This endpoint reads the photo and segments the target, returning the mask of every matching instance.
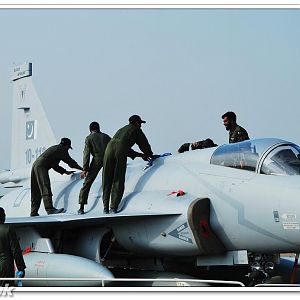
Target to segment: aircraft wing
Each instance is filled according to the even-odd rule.
[[[137,214],[133,215],[120,212],[116,214],[86,214],[82,215],[72,214],[65,214],[49,215],[34,217],[12,217],[6,219],[6,223],[14,225],[16,227],[27,225],[35,225],[48,226],[60,224],[73,224],[79,222],[82,226],[86,225],[99,224],[109,223],[117,220],[118,219],[123,219],[141,218],[157,216],[173,216],[180,215],[180,213],[160,213],[162,212],[154,213],[156,212]]]

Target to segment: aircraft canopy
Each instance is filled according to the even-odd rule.
[[[294,144],[278,139],[267,138],[265,139],[247,140],[242,142],[223,145],[217,148],[214,152],[211,158],[211,164],[220,165],[228,167],[246,170],[255,172],[259,166],[261,174],[274,175],[300,175],[300,147]],[[263,159],[262,164],[258,163]]]

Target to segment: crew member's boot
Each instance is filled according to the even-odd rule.
[[[80,215],[85,213],[84,210],[84,204],[80,204],[80,209],[78,210],[78,214],[80,214]]]
[[[45,204],[45,209],[48,215],[49,214],[56,214],[64,212],[64,208],[56,209],[58,208],[53,207],[52,198],[52,196],[43,196],[44,206]]]

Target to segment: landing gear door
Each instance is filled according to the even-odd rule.
[[[213,231],[210,225],[210,199],[206,198],[201,198],[203,199],[198,198],[191,203],[188,209],[188,221],[198,247],[202,254],[214,254],[226,252],[226,249],[222,243]]]

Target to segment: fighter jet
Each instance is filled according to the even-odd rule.
[[[143,162],[128,163],[124,195],[117,214],[103,214],[101,172],[92,186],[85,215],[77,215],[78,195],[83,183],[78,172],[70,177],[50,171],[54,207],[65,207],[65,214],[47,215],[42,205],[38,217],[30,217],[30,171],[33,162],[43,151],[57,142],[32,82],[32,63],[27,63],[13,69],[12,77],[13,87],[12,145],[11,170],[0,172],[0,182],[11,190],[0,199],[0,205],[6,210],[7,222],[15,226],[27,266],[26,277],[35,278],[55,278],[93,277],[95,281],[73,281],[49,282],[44,280],[24,282],[28,285],[98,285],[100,280],[124,276],[125,270],[129,275],[134,269],[134,278],[140,272],[157,271],[174,272],[196,278],[209,278],[209,270],[215,270],[214,279],[222,279],[224,274],[232,276],[241,270],[240,280],[248,282],[262,282],[272,277],[276,265],[280,263],[280,253],[300,253],[300,206],[298,201],[300,188],[300,147],[294,143],[275,138],[256,139],[173,155],[159,155],[147,165]]]

